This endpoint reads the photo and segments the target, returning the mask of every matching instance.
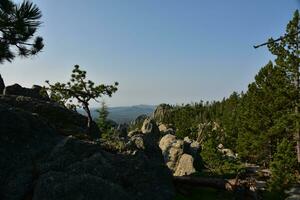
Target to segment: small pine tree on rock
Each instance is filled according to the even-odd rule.
[[[89,108],[89,104],[90,100],[94,100],[97,102],[99,101],[97,99],[105,95],[111,97],[113,93],[117,91],[118,82],[115,82],[114,85],[103,85],[105,84],[96,85],[92,80],[86,80],[86,71],[80,69],[79,65],[75,65],[74,69],[73,69],[70,81],[66,83],[60,83],[58,82],[52,85],[49,81],[45,81],[49,86],[45,88],[50,92],[50,98],[54,99],[54,100],[64,104],[69,107],[73,108],[76,106],[83,109],[86,113],[88,118],[87,127],[88,133],[90,133],[92,118],[92,116]],[[76,99],[78,103],[76,105],[72,100]]]

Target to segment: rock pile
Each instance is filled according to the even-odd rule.
[[[79,200],[83,199],[104,200],[134,199],[153,200],[170,200],[174,198],[174,192],[171,173],[165,165],[159,148],[157,144],[159,140],[159,129],[153,121],[149,120],[144,123],[142,132],[133,136],[126,141],[123,149],[117,152],[109,150],[103,143],[96,140],[91,140],[87,137],[83,140],[78,138],[78,134],[84,136],[85,117],[54,103],[35,98],[11,95],[0,96],[0,195],[0,199],[7,200],[21,199],[46,200],[61,200],[66,199]],[[95,133],[100,130],[95,129]]]
[[[185,138],[184,140],[177,139],[175,135],[169,134],[168,134],[161,138],[161,139],[159,143],[159,147],[161,148],[164,158],[165,162],[168,167],[173,173],[174,176],[180,176],[189,175],[194,173],[202,168],[202,160],[200,156],[200,144],[195,141],[190,140],[189,138]]]

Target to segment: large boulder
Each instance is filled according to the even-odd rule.
[[[151,133],[151,134],[156,136],[158,137],[160,136],[160,132],[158,126],[157,126],[155,121],[153,119],[149,118],[148,118],[146,119],[145,119],[142,126],[141,131],[143,134],[147,134]]]
[[[136,147],[134,143],[128,146],[134,150],[121,152],[110,151],[100,143],[88,140],[83,140],[70,136],[62,136],[57,128],[48,120],[42,116],[25,109],[15,108],[9,104],[5,103],[1,100],[0,108],[0,199],[7,200],[29,199],[38,200],[60,200],[67,199],[71,200],[91,199],[95,200],[134,199],[153,200],[151,199],[166,200],[170,200],[174,198],[174,192],[171,174],[167,168],[163,163],[163,159],[152,131],[140,134],[140,137],[143,141],[143,148]],[[60,115],[59,111],[56,115]]]
[[[162,135],[171,134],[175,134],[175,131],[167,125],[162,123],[158,126],[160,132],[161,132]]]
[[[194,161],[194,159],[191,155],[187,154],[183,154],[180,158],[178,165],[174,174],[174,176],[181,176],[190,175],[196,172],[196,171],[193,165]]]
[[[5,86],[4,82],[0,73],[0,95],[3,94],[3,93]]]
[[[168,118],[170,115],[172,107],[170,105],[166,104],[160,104],[155,110],[152,117],[156,122],[161,123],[159,122],[164,122],[164,119]]]
[[[72,135],[84,138],[85,137],[100,138],[100,132],[95,122],[92,122],[91,130],[90,135],[86,136],[87,130],[87,118],[84,116],[76,112],[66,108],[60,104],[49,101],[44,101],[37,99],[29,97],[10,95],[0,95],[0,104],[6,104],[12,107],[18,108],[29,112],[38,114],[41,117],[45,118],[48,122],[52,124],[59,133],[66,136]]]
[[[48,101],[50,100],[47,94],[43,89],[41,86],[35,85],[31,88],[27,88],[23,87],[18,84],[16,84],[9,86],[5,87],[3,94],[8,95],[13,95],[29,97],[41,100]]]
[[[175,135],[167,134],[160,140],[159,146],[162,152],[164,159],[165,162],[168,167],[173,173],[175,172],[180,158],[183,154],[183,146],[184,144],[182,140],[177,140]]]
[[[20,199],[24,199],[24,197],[32,191],[34,181],[37,177],[39,173],[38,169],[36,168],[38,164],[42,162],[47,155],[61,138],[51,126],[34,114],[12,108],[8,105],[0,105],[0,170],[0,199],[7,200]]]
[[[189,175],[193,173],[202,169],[203,165],[202,159],[200,155],[200,145],[198,142],[185,138],[185,140],[177,139],[173,134],[167,134],[160,139],[159,146],[163,155],[165,163],[172,172],[174,176],[178,176]]]

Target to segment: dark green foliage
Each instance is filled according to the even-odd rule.
[[[226,142],[227,147],[235,149],[236,143],[235,145],[238,128],[237,130],[238,123],[237,118],[238,106],[240,99],[240,95],[234,92],[228,99],[224,99],[220,103],[219,101],[209,102],[203,103],[202,101],[198,103],[189,104],[181,106],[174,106],[171,110],[168,119],[165,118],[165,123],[174,125],[176,129],[176,135],[181,138],[188,136],[201,142],[206,138],[213,134],[220,143]],[[218,132],[218,134],[214,134],[213,130]]]
[[[40,19],[42,15],[38,7],[32,3],[28,1],[24,1],[20,5],[15,4],[10,0],[1,0],[0,3],[0,64],[6,60],[10,62],[16,57],[16,55],[23,57],[27,57],[31,55],[34,55],[41,51],[44,46],[42,37],[37,37],[33,38],[34,34],[36,33],[37,29],[41,24]]]
[[[94,82],[90,80],[86,81],[86,71],[80,70],[78,65],[75,65],[74,69],[72,73],[70,81],[66,83],[60,83],[58,82],[52,85],[47,80],[46,83],[48,84],[48,88],[46,88],[50,94],[50,98],[71,108],[73,108],[76,106],[84,109],[88,117],[88,121],[87,126],[88,130],[90,129],[90,125],[92,121],[91,113],[89,107],[89,101],[92,100],[98,101],[96,100],[104,95],[111,97],[113,93],[117,91],[118,84],[116,81],[114,85],[107,85],[101,84],[95,86]],[[77,100],[77,104],[74,104],[73,101],[75,99]]]
[[[110,135],[113,134],[113,127],[111,123],[107,118],[109,113],[108,110],[108,109],[104,101],[102,101],[102,105],[100,109],[96,111],[100,114],[99,115],[96,121],[96,122],[99,128],[102,133],[102,137],[105,137]]]
[[[294,14],[293,18],[288,24],[286,28],[286,33],[284,37],[276,43],[273,39],[270,39],[270,43],[268,46],[269,50],[272,54],[276,56],[276,60],[275,58],[276,65],[284,71],[291,87],[289,91],[294,98],[290,98],[294,108],[290,113],[292,113],[293,121],[294,122],[293,127],[294,136],[296,141],[298,162],[300,163],[300,118],[299,114],[300,110],[299,105],[300,107],[300,15],[298,9]]]
[[[293,98],[291,85],[283,70],[270,62],[266,66],[262,68],[255,78],[255,82],[249,85],[248,90],[241,100],[241,105],[239,108],[239,132],[237,146],[238,151],[241,157],[252,162],[257,162],[265,164],[269,163],[276,148],[277,143],[284,137],[291,138],[291,130],[293,126],[293,123],[291,119],[290,113],[293,107],[292,99]]]
[[[295,153],[293,146],[287,139],[283,139],[279,145],[277,146],[277,150],[274,156],[273,160],[270,165],[271,169],[272,175],[271,179],[269,183],[269,190],[273,192],[282,192],[289,186],[296,181],[295,175],[295,171],[297,164]]]

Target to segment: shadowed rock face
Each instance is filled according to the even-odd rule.
[[[35,85],[31,88],[25,88],[19,85],[19,84],[15,84],[10,86],[5,87],[4,92],[5,95],[13,95],[24,96],[33,98],[41,100],[48,101],[50,100],[46,92],[44,91],[43,93],[42,87],[37,85]]]
[[[63,113],[62,108],[45,102],[25,98],[11,97],[0,97],[0,196],[1,200],[27,199],[40,200],[79,200],[83,199],[100,200],[138,199],[147,200],[171,200],[174,196],[174,192],[171,174],[163,162],[161,152],[157,145],[157,136],[150,134],[154,131],[146,132],[130,140],[124,151],[117,153],[109,150],[99,143],[88,140],[81,140],[71,136],[65,136],[58,127],[54,119],[47,117],[48,110],[55,117]],[[73,121],[76,122],[76,115],[68,113],[70,120],[74,117]],[[142,146],[136,145],[135,140],[138,137]],[[61,126],[65,120],[61,117]]]
[[[29,97],[22,96],[8,95],[0,95],[0,104],[6,104],[12,107],[18,108],[27,111],[31,113],[35,113],[42,117],[54,126],[57,131],[61,134],[66,136],[71,135],[86,137],[87,128],[87,119],[85,116],[81,115],[74,111],[65,108],[57,103],[52,102],[48,101],[44,101],[37,99]],[[96,124],[93,121],[90,137],[95,138],[100,138],[100,132]]]

